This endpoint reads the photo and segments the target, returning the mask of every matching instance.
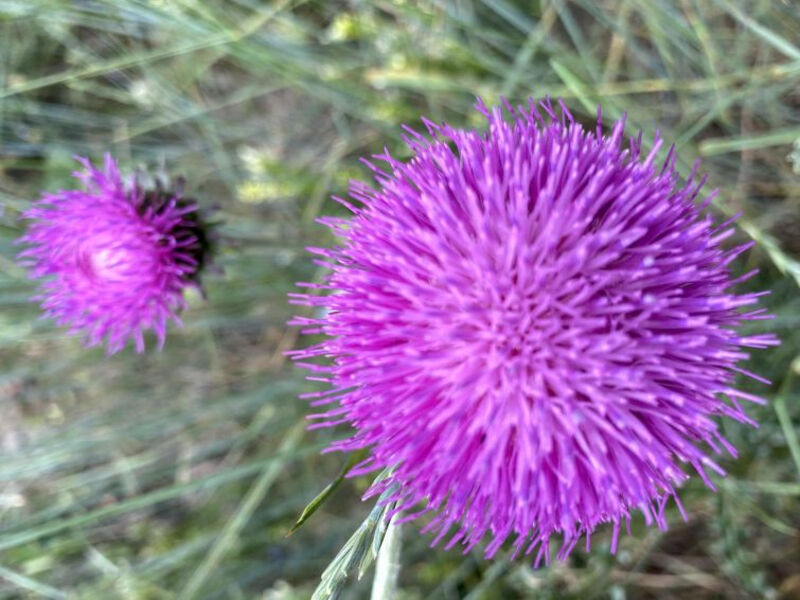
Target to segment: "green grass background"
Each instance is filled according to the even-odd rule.
[[[311,388],[281,354],[297,342],[285,296],[296,282],[320,276],[302,247],[331,241],[314,217],[338,210],[328,197],[346,190],[348,178],[368,177],[358,158],[388,147],[402,156],[399,123],[416,124],[421,114],[458,125],[481,126],[471,107],[476,96],[524,101],[529,96],[560,95],[580,119],[592,119],[599,101],[609,118],[628,113],[629,133],[660,128],[667,141],[677,144],[683,172],[699,157],[721,193],[715,208],[721,215],[744,210],[740,236],[761,242],[736,269],[762,268],[752,287],[774,289],[767,302],[778,318],[757,327],[777,332],[784,344],[753,359],[749,367],[773,379],[773,386],[741,382],[771,403],[750,409],[761,428],[725,423],[726,434],[742,451],[738,460],[722,460],[729,473],[715,495],[694,480],[681,493],[691,521],[683,523],[673,509],[668,533],[644,529],[638,517],[615,558],[608,555],[608,527],[593,535],[593,552],[576,551],[569,562],[534,572],[527,563],[429,549],[415,524],[402,528],[399,577],[372,595],[399,599],[800,598],[800,403],[792,375],[800,345],[800,12],[797,0],[496,0],[410,1],[0,0],[0,588],[0,599],[309,599],[327,565],[364,521],[355,558],[371,556],[371,505],[358,501],[369,480],[346,480],[298,531],[286,537],[300,511],[344,468],[346,457],[317,452],[338,432],[303,432],[306,405],[295,396]],[[188,190],[205,204],[219,206],[222,275],[207,275],[208,301],[192,294],[183,329],[171,329],[165,351],[136,355],[130,348],[109,359],[37,318],[37,307],[25,301],[33,289],[14,261],[19,213],[43,190],[72,186],[73,154],[97,158],[110,150],[127,170],[162,163],[188,178]],[[374,572],[368,568],[359,582],[353,567],[326,579],[341,598],[369,598]]]

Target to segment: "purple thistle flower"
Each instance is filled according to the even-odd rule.
[[[108,354],[120,351],[131,337],[138,353],[145,349],[143,333],[150,328],[155,332],[159,347],[163,346],[168,320],[180,322],[177,315],[185,306],[183,291],[185,287],[198,284],[198,277],[208,249],[207,239],[195,202],[159,185],[155,190],[145,190],[134,178],[124,181],[113,158],[106,154],[104,169],[95,168],[87,159],[78,159],[86,169],[73,175],[84,184],[85,190],[61,190],[53,194],[45,194],[22,217],[35,221],[19,241],[31,246],[19,254],[33,278],[44,278],[38,297],[45,315],[70,328],[71,333],[84,332],[86,346],[100,345],[106,337]]]
[[[754,306],[763,293],[734,294],[730,288],[754,273],[733,280],[728,265],[752,244],[725,249],[720,244],[733,233],[730,221],[715,225],[706,209],[712,197],[694,203],[706,178],[679,185],[673,150],[659,169],[655,163],[660,140],[644,155],[640,137],[623,148],[623,119],[604,137],[600,115],[596,130],[582,128],[562,105],[559,119],[549,102],[531,103],[528,108],[511,109],[512,121],[503,120],[502,109],[476,105],[489,121],[488,133],[461,130],[424,121],[431,139],[407,129],[412,158],[404,163],[385,153],[377,157],[389,166],[385,171],[370,163],[378,188],[354,181],[350,194],[357,204],[336,198],[354,214],[353,219],[321,218],[342,241],[333,249],[309,248],[330,271],[323,284],[298,284],[314,291],[293,295],[292,302],[319,308],[317,318],[294,318],[307,334],[325,334],[325,341],[291,355],[330,388],[309,395],[313,405],[326,405],[315,428],[348,423],[356,430],[350,438],[333,443],[329,450],[369,450],[369,457],[349,474],[355,475],[390,466],[393,474],[367,491],[368,498],[395,484],[399,490],[390,497],[406,522],[426,513],[433,515],[423,530],[437,532],[433,544],[448,536],[447,548],[461,542],[466,552],[488,536],[485,554],[491,558],[509,538],[514,550],[549,560],[551,536],[564,537],[558,557],[564,560],[581,537],[605,522],[613,523],[611,551],[615,553],[620,525],[638,509],[647,523],[666,529],[665,504],[672,497],[685,517],[675,491],[689,476],[683,467],[691,466],[712,490],[708,472],[724,473],[707,451],[737,453],[718,428],[718,415],[754,425],[739,402],[764,400],[733,388],[737,372],[765,381],[736,365],[749,355],[742,350],[778,344],[771,334],[743,336],[735,331],[744,321],[770,318]],[[307,361],[328,356],[328,364]]]

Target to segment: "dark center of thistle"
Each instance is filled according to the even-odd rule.
[[[167,209],[171,200],[175,199],[177,208],[195,207],[195,210],[184,214],[181,218],[181,222],[170,230],[169,235],[179,242],[190,237],[196,240],[191,244],[181,249],[197,262],[197,266],[191,273],[186,275],[186,280],[198,282],[203,268],[208,264],[213,248],[213,242],[210,230],[212,226],[204,220],[204,216],[196,201],[189,197],[183,197],[180,193],[181,182],[176,182],[175,186],[168,188],[158,182],[155,189],[146,190],[137,211],[141,216],[150,208],[157,215],[163,214]],[[159,244],[167,244],[166,239],[160,239]]]

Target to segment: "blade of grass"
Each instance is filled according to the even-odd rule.
[[[551,58],[549,62],[552,68],[563,82],[580,102],[584,109],[590,114],[597,109],[597,103],[590,98],[591,92],[590,88],[575,74],[557,59]]]
[[[520,80],[524,70],[534,58],[542,42],[551,30],[556,18],[556,12],[553,6],[549,5],[536,25],[529,33],[525,42],[520,49],[515,58],[512,66],[505,78],[500,87],[500,96],[513,96],[515,90]]]
[[[742,12],[734,3],[727,0],[713,0],[716,5],[730,14],[745,27],[749,29],[770,45],[778,50],[788,57],[795,60],[800,60],[800,49],[782,36]]]
[[[786,400],[790,393],[796,369],[800,366],[800,361],[796,358],[789,370],[774,401],[773,406],[777,416],[785,439],[788,446],[800,479],[800,441],[797,434],[796,428],[793,423],[786,407]]]
[[[282,10],[294,3],[300,3],[302,0],[281,0],[267,10],[255,15],[245,22],[241,28],[223,33],[215,33],[187,43],[183,42],[175,45],[127,55],[75,70],[61,72],[31,80],[0,90],[1,99],[80,79],[95,77],[106,73],[189,53],[204,49],[238,42],[254,33]]]
[[[790,145],[800,138],[800,127],[793,127],[752,135],[727,138],[712,138],[702,141],[698,147],[700,154],[706,156],[749,150],[756,150],[779,145]]]
[[[63,600],[67,598],[67,594],[47,585],[38,582],[31,578],[1,566],[0,567],[0,579],[4,579],[21,589],[38,595],[38,597],[56,600]]]
[[[349,458],[335,479],[331,482],[305,506],[302,512],[292,527],[286,535],[290,536],[304,524],[325,502],[344,480],[348,472],[357,462],[363,458],[363,454],[353,452],[350,454]]]
[[[262,501],[287,462],[276,460],[266,465],[261,475],[254,483],[243,500],[236,512],[223,528],[216,542],[192,576],[178,595],[176,600],[190,600],[196,597],[202,587],[219,564],[225,554],[231,550],[240,532],[250,519],[254,511]],[[302,421],[293,427],[280,445],[279,454],[290,456],[297,446],[305,430],[306,422]]]
[[[225,483],[249,476],[273,464],[282,464],[287,458],[279,453],[267,459],[253,461],[208,477],[187,483],[160,489],[75,517],[63,519],[32,529],[0,537],[0,550],[4,550],[51,535],[75,527],[82,527],[110,517],[119,515],[156,504],[163,501],[181,496],[187,492],[215,488]],[[325,445],[318,444],[293,451],[295,456],[304,456],[320,450]]]

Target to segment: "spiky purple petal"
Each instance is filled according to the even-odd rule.
[[[160,348],[164,343],[168,321],[179,322],[178,313],[184,308],[183,289],[189,285],[195,285],[205,249],[203,228],[197,216],[197,204],[169,190],[145,190],[133,179],[124,181],[112,156],[106,155],[103,169],[96,168],[86,159],[79,159],[85,170],[73,174],[85,187],[81,190],[61,190],[53,194],[45,194],[22,217],[34,221],[19,242],[30,246],[19,254],[32,278],[43,279],[38,297],[45,315],[70,328],[71,333],[82,332],[87,346],[94,346],[107,340],[108,353],[118,352],[132,338],[138,352],[144,351],[144,331],[154,330]]]
[[[292,356],[331,388],[313,395],[320,427],[349,423],[356,433],[330,447],[335,450],[369,449],[369,456],[352,474],[393,466],[393,474],[368,492],[369,497],[396,483],[400,490],[392,497],[406,520],[431,512],[427,530],[468,550],[488,536],[485,554],[490,557],[511,537],[515,550],[549,560],[550,537],[562,535],[561,558],[602,522],[613,523],[613,551],[621,523],[640,510],[647,523],[666,528],[665,505],[693,468],[711,488],[708,472],[724,473],[706,450],[736,452],[719,431],[718,415],[753,424],[738,401],[762,401],[732,387],[746,348],[762,348],[777,343],[771,334],[744,336],[735,331],[744,321],[764,318],[761,310],[743,311],[757,303],[760,294],[734,294],[729,264],[745,247],[724,248],[720,243],[733,233],[730,222],[715,226],[706,210],[711,198],[696,202],[705,178],[678,184],[673,150],[661,167],[655,165],[660,140],[644,155],[640,138],[623,146],[624,120],[616,121],[605,137],[599,117],[596,130],[586,130],[563,108],[559,119],[550,103],[531,104],[505,121],[501,109],[477,105],[490,124],[486,134],[426,122],[430,138],[408,130],[412,159],[402,162],[385,153],[378,157],[389,169],[367,163],[375,173],[377,189],[355,181],[350,194],[355,203],[339,200],[354,213],[352,219],[320,218],[343,242],[333,249],[309,248],[330,270],[323,284],[306,284],[312,292],[292,295],[292,302],[319,308],[323,316],[293,319],[308,334],[325,333],[326,340]]]

